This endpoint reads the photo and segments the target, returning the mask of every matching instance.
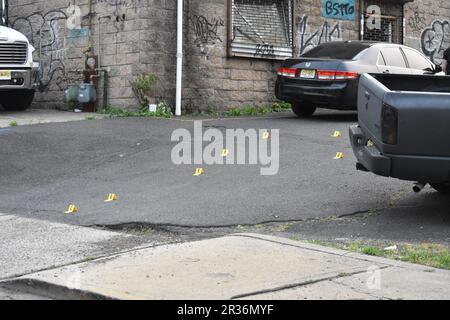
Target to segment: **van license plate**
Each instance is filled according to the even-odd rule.
[[[12,78],[11,71],[0,71],[0,80],[11,80]]]
[[[303,69],[301,72],[300,76],[301,78],[314,79],[316,75],[316,70],[313,70]]]

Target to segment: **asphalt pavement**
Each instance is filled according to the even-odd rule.
[[[318,240],[326,243],[362,241],[366,243],[380,241],[389,245],[404,243],[439,243],[450,246],[450,199],[427,187],[421,194],[414,194],[411,183],[355,171],[355,161],[348,138],[348,127],[357,121],[355,113],[321,111],[312,119],[298,119],[289,112],[264,116],[217,119],[203,119],[203,129],[237,129],[280,130],[280,169],[276,176],[260,176],[260,165],[201,165],[205,172],[199,176],[192,175],[200,165],[175,165],[170,158],[175,142],[170,141],[174,130],[183,128],[193,132],[195,118],[167,119],[133,118],[102,119],[52,111],[31,111],[25,115],[0,114],[0,122],[9,123],[9,117],[32,119],[0,129],[0,235],[0,299],[34,299],[63,298],[68,292],[46,292],[30,290],[36,286],[4,285],[11,279],[68,268],[118,255],[137,252],[166,245],[189,243],[200,240],[216,239],[236,233],[256,233],[300,240]],[[395,291],[380,295],[340,290],[339,275],[332,282],[290,291],[282,291],[260,298],[306,297],[335,298],[395,298]],[[434,284],[441,280],[431,279],[429,297],[440,292]],[[69,204],[75,204],[80,210],[74,214],[66,214]],[[111,202],[104,201],[109,193],[116,193],[119,200]],[[413,295],[404,294],[406,298],[414,298],[421,290],[412,289]],[[339,151],[343,153],[343,159],[333,159]],[[393,288],[400,288],[402,284],[393,281]],[[338,137],[331,137],[336,130],[343,134]]]
[[[142,223],[152,225],[194,227],[216,227],[259,224],[271,222],[308,221],[396,209],[404,217],[407,213],[424,220],[431,218],[444,223],[441,231],[447,235],[449,230],[449,199],[428,188],[418,195],[412,192],[412,183],[355,171],[355,161],[348,139],[348,127],[357,121],[355,113],[321,111],[311,119],[298,119],[289,113],[256,118],[212,119],[203,121],[204,128],[280,129],[280,170],[276,176],[260,176],[260,165],[223,165],[203,166],[205,174],[198,177],[193,176],[197,165],[174,165],[171,160],[171,152],[176,143],[170,141],[174,130],[184,128],[193,131],[193,121],[189,119],[166,119],[129,118],[32,125],[0,130],[0,142],[2,158],[0,165],[0,212],[24,217],[84,226],[114,226],[131,223]],[[74,215],[63,214],[69,204],[76,204],[80,211]],[[117,193],[119,201],[107,204],[103,201],[109,193]],[[333,160],[337,152],[344,152],[344,159]],[[343,132],[342,138],[331,137],[335,130]],[[403,224],[417,223],[404,218]],[[389,223],[391,216],[387,215],[385,221]],[[431,208],[433,213],[425,211]]]

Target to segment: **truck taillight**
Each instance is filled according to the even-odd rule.
[[[381,120],[382,132],[382,139],[383,143],[391,145],[396,145],[398,142],[398,110],[388,105],[384,104],[382,110]]]
[[[279,68],[278,71],[278,75],[281,76],[293,78],[295,78],[297,74],[297,69],[289,68]]]

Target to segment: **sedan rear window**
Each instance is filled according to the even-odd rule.
[[[312,49],[301,56],[301,57],[312,58],[330,59],[347,60],[351,60],[355,58],[359,54],[370,47],[370,45],[363,43],[339,42],[332,43],[328,43],[320,45]]]

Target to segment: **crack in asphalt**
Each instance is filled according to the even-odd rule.
[[[131,230],[135,229],[140,230],[146,230],[144,229],[153,230],[167,232],[171,233],[170,228],[191,229],[224,229],[242,227],[253,227],[265,225],[276,224],[294,223],[298,222],[299,223],[307,221],[308,220],[300,220],[294,219],[292,220],[271,220],[258,223],[246,224],[237,224],[215,225],[187,225],[167,223],[159,223],[137,222],[132,222],[116,224],[102,225],[103,224],[86,225],[83,227],[93,228],[97,228],[115,231],[127,230]]]
[[[188,225],[168,223],[133,222],[120,223],[116,224],[101,224],[83,225],[83,227],[104,229],[109,230],[116,231],[139,230],[137,231],[152,230],[173,233],[169,228],[192,229],[222,229],[244,227],[254,227],[270,225],[276,225],[292,223],[306,223],[310,222],[334,220],[354,217],[362,215],[379,213],[391,207],[386,207],[386,208],[362,210],[356,212],[338,215],[305,219],[270,220],[267,220],[255,223],[240,223],[217,225]]]

